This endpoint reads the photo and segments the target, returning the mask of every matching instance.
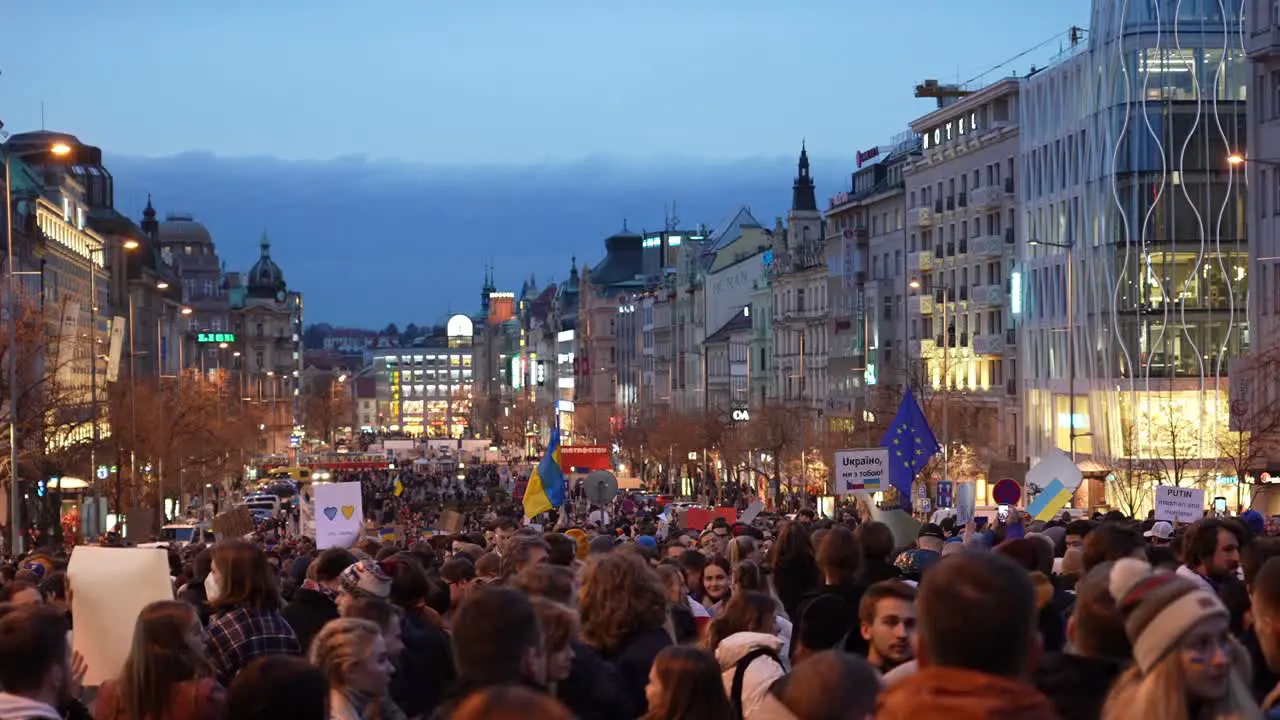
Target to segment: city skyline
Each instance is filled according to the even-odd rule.
[[[297,4],[264,10],[247,3],[224,3],[215,11],[137,0],[104,9],[85,5],[64,39],[88,44],[100,32],[137,35],[102,63],[86,65],[40,53],[34,34],[14,38],[0,78],[3,118],[9,131],[56,128],[103,148],[118,183],[121,210],[136,218],[150,193],[161,212],[189,212],[209,227],[231,270],[248,267],[264,228],[292,286],[308,292],[308,317],[343,325],[419,321],[473,308],[485,261],[494,262],[500,286],[518,286],[531,270],[539,279],[565,276],[574,253],[584,263],[600,257],[602,240],[628,220],[632,227],[657,228],[672,201],[684,222],[713,224],[745,204],[767,221],[784,211],[796,152],[803,138],[810,147],[821,197],[845,190],[857,151],[886,141],[933,106],[910,95],[923,78],[966,81],[1088,19],[1085,2],[1014,21],[998,40],[972,47],[992,16],[1017,17],[1013,0],[980,1],[943,25],[904,8],[858,8],[827,1],[785,11],[755,4],[712,2],[681,14],[677,29],[662,8],[598,10],[573,1],[540,8],[541,35],[526,32],[532,19],[510,3],[490,17],[458,10],[393,6],[402,23],[329,4],[297,20]],[[354,235],[362,248],[395,259],[392,264],[332,263]],[[1052,42],[989,76],[1024,74],[1060,48]],[[820,24],[895,31],[851,30],[849,43],[824,42],[802,29]],[[15,8],[17,22],[43,26],[61,20],[47,7]],[[892,73],[859,73],[890,52],[901,56]],[[655,51],[647,55],[617,51],[620,33]],[[333,207],[380,209],[362,216],[333,218]],[[449,38],[401,29],[449,25]],[[333,288],[345,282],[362,288],[358,302]],[[285,42],[275,30],[288,19],[296,30]],[[901,52],[901,35],[908,31],[918,51]],[[691,53],[708,65],[698,72],[687,72]],[[788,23],[797,28],[794,39],[775,37]],[[75,83],[50,83],[54,76],[76,77]],[[660,31],[678,38],[657,43]]]

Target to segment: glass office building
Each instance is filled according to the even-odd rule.
[[[1244,174],[1226,158],[1244,148],[1248,73],[1242,42],[1240,4],[1203,0],[1094,0],[1089,31],[1057,64],[1026,77],[1021,97],[1021,227],[1014,313],[1020,331],[1029,456],[1033,462],[1052,446],[1074,452],[1081,464],[1103,473],[1140,458],[1154,481],[1214,482],[1219,472],[1218,443],[1227,426],[1227,364],[1247,349],[1247,252]]]

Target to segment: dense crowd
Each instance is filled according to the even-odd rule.
[[[476,512],[462,531],[400,546],[365,537],[352,548],[316,549],[308,538],[267,542],[228,540],[169,552],[176,599],[152,603],[138,617],[129,656],[112,681],[82,689],[83,664],[68,652],[67,631],[73,629],[62,554],[37,551],[5,567],[0,602],[0,718],[394,720],[400,718],[731,720],[968,718],[1154,720],[1280,717],[1274,692],[1280,665],[1280,544],[1255,512],[1237,519],[1207,518],[1186,527],[1108,514],[1035,523],[1019,516],[988,526],[926,523],[904,542],[886,524],[846,511],[836,520],[763,513],[746,524],[721,519],[690,530],[644,499],[628,498],[560,517],[554,527],[534,528],[498,511]],[[373,486],[370,508],[397,497]]]

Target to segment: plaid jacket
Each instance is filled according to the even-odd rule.
[[[208,630],[208,655],[218,680],[224,687],[228,687],[236,674],[253,660],[264,655],[279,654],[302,656],[302,650],[294,631],[278,612],[262,613],[242,608],[237,608],[217,613],[212,617]]]

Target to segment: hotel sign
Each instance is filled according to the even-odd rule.
[[[211,333],[201,332],[197,334],[197,343],[234,343],[237,339],[235,333]]]
[[[856,157],[857,167],[860,168],[868,161],[877,158],[880,154],[880,147],[876,147],[868,150],[857,152]]]

